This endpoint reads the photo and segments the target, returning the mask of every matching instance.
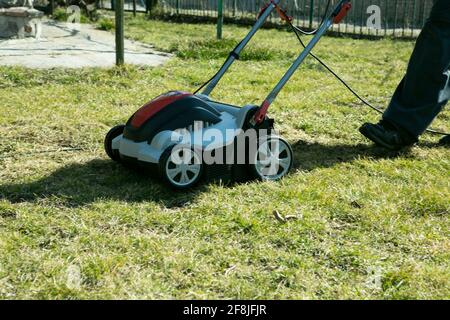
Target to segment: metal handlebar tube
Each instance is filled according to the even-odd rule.
[[[270,103],[272,103],[279,93],[295,72],[304,61],[315,46],[319,41],[320,39],[326,32],[332,24],[332,20],[328,19],[317,32],[297,59],[289,69],[280,81],[266,99]]]
[[[201,94],[208,96],[214,89],[223,76],[229,68],[238,57],[241,52],[246,46],[255,34],[261,27],[273,11],[274,11],[281,0],[271,0],[270,5],[266,8],[248,34],[238,45],[230,54],[226,61],[222,67],[216,75],[206,87]]]
[[[340,20],[342,20],[341,16],[343,12],[348,12],[350,4],[350,0],[341,0],[335,8],[332,13],[324,22],[317,31],[315,35],[308,44],[283,77],[264,101],[255,114],[251,120],[252,125],[260,124],[265,118],[269,107],[289,80],[311,52],[320,39],[333,24],[336,20],[335,18],[339,16]]]

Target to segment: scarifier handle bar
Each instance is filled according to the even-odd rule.
[[[270,15],[280,2],[282,0],[271,0],[270,4],[267,7],[260,15],[255,24],[247,35],[230,54],[222,67],[216,75],[201,93],[208,96],[214,89],[223,76],[228,70],[235,60],[238,59],[241,52],[246,46],[252,38],[261,27]]]
[[[351,7],[350,0],[340,0],[333,12],[324,22],[307,46],[273,90],[264,101],[250,122],[254,125],[261,123],[264,119],[271,104],[285,85],[309,54],[320,39],[331,26],[334,23],[339,23],[345,16]],[[287,15],[285,11],[278,6],[281,0],[270,0],[267,6],[262,9],[255,24],[247,35],[230,54],[222,67],[202,92],[202,94],[208,96],[214,89],[223,76],[228,70],[235,60],[239,59],[239,55],[275,9],[283,20],[290,22],[293,19]]]
[[[299,67],[311,52],[320,39],[333,24],[334,23],[340,23],[351,8],[350,0],[341,0],[336,6],[332,13],[323,23],[317,31],[315,35],[279,82],[264,101],[250,121],[250,123],[254,126],[263,122],[270,106],[277,96]]]

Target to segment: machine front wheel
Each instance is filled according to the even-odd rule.
[[[250,170],[254,177],[260,180],[267,181],[275,181],[284,177],[290,170],[293,164],[293,152],[289,143],[285,140],[277,136],[269,135],[271,136],[260,137],[258,141],[257,150],[253,155],[250,155]]]
[[[114,150],[112,147],[112,143],[114,139],[121,135],[124,131],[125,125],[119,125],[114,127],[107,133],[107,134],[104,141],[104,147],[107,154],[112,160],[116,161],[120,161],[120,155],[118,151],[119,150]]]
[[[165,150],[160,159],[159,164],[159,170],[160,174],[167,184],[176,189],[186,189],[191,188],[197,184],[202,177],[203,171],[203,166],[202,159],[198,151],[188,146],[176,145]]]

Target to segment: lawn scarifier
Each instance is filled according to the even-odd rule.
[[[171,91],[159,96],[142,107],[123,125],[116,126],[109,131],[105,139],[105,149],[110,158],[116,161],[133,162],[150,167],[156,172],[172,187],[179,189],[191,188],[204,177],[208,179],[236,180],[242,177],[251,177],[268,181],[279,180],[289,172],[293,163],[293,151],[288,142],[275,134],[273,130],[274,120],[267,117],[268,109],[280,92],[330,27],[341,22],[351,8],[350,0],[340,0],[330,14],[326,12],[319,27],[311,40],[260,106],[250,105],[239,107],[211,100],[209,96],[223,76],[274,10],[278,12],[281,18],[290,24],[292,19],[278,6],[281,0],[271,0],[269,4],[262,9],[256,23],[242,41],[232,50],[224,64],[216,74],[193,94],[179,91]],[[235,142],[240,138],[247,136],[250,131],[254,133],[244,145],[244,150]],[[216,155],[226,155],[223,162],[205,162],[205,153],[209,159],[217,159]],[[205,136],[216,137],[219,131],[221,139],[204,139]],[[238,156],[244,152],[245,156]]]

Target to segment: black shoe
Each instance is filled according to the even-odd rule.
[[[447,135],[443,137],[439,142],[440,145],[450,145],[450,135]]]
[[[399,150],[406,147],[409,147],[416,143],[418,140],[402,130],[400,130],[393,125],[384,120],[383,120],[376,124],[366,123],[361,126],[359,130],[364,136],[378,145],[386,148],[392,150]]]

